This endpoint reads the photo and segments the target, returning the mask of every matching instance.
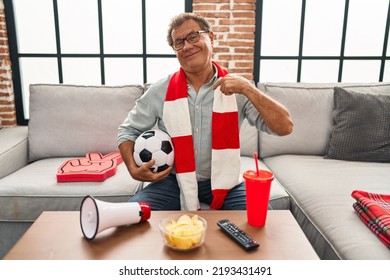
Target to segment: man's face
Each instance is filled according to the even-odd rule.
[[[185,40],[183,48],[180,50],[175,52],[181,66],[185,72],[196,73],[203,70],[211,65],[212,55],[212,46],[214,38],[214,34],[210,31],[209,33],[203,33],[199,34],[200,38],[198,42],[192,44]],[[173,41],[186,38],[188,34],[201,30],[202,30],[198,23],[193,20],[188,20],[181,25],[176,28],[172,30],[172,37]]]

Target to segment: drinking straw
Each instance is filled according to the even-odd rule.
[[[256,169],[256,173],[258,177],[259,176],[259,172],[258,161],[258,156],[257,152],[254,152],[254,157]]]

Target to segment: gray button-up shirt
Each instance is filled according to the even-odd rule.
[[[213,103],[214,96],[212,86],[217,81],[217,72],[208,84],[203,85],[197,94],[192,85],[188,85],[188,100],[195,154],[197,181],[203,181],[211,178],[211,126]],[[166,128],[162,119],[163,108],[168,85],[171,75],[151,85],[147,91],[136,103],[135,107],[131,110],[123,123],[119,126],[118,133],[118,146],[125,141],[129,140],[134,141],[143,132],[156,126],[160,129],[166,132]],[[240,127],[245,117],[249,124],[256,127],[258,130],[272,133],[263,120],[256,109],[248,99],[243,94],[236,94],[236,99],[238,107],[239,121]]]

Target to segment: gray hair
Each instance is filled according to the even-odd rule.
[[[172,30],[181,25],[188,20],[193,20],[197,22],[202,30],[210,31],[210,25],[208,21],[202,16],[198,14],[192,13],[182,13],[172,18],[172,19],[168,27],[167,37],[167,41],[170,46],[174,45],[173,44],[173,40],[171,35],[172,31]]]

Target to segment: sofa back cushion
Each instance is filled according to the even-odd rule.
[[[293,131],[290,135],[281,137],[275,136],[260,132],[260,146],[259,150],[261,158],[284,154],[324,155],[328,146],[330,133],[333,122],[333,118],[332,113],[334,105],[333,97],[334,91],[334,87],[339,87],[352,89],[367,93],[382,93],[390,91],[390,83],[362,83],[364,84],[341,83],[259,83],[258,88],[265,93],[287,107],[290,112],[294,125]]]
[[[258,145],[259,137],[258,130],[254,127],[250,125],[249,124],[247,120],[245,119],[242,124],[240,130],[240,154],[241,156],[245,156],[252,157],[255,151],[258,152]]]
[[[117,150],[117,128],[133,107],[136,101],[144,92],[143,86],[139,85],[119,86],[115,87],[109,86],[86,86],[54,84],[35,84],[30,86],[30,115],[28,135],[29,151],[29,162],[44,158],[57,157],[75,157],[84,156],[89,152],[100,152],[104,154]]]

